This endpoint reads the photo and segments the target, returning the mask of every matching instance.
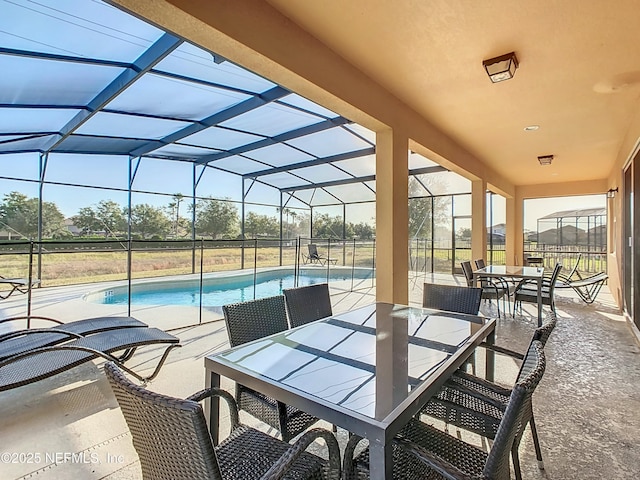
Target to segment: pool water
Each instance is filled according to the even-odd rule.
[[[294,287],[295,278],[291,270],[277,270],[257,273],[254,298],[254,274],[237,276],[203,279],[202,306],[220,306],[232,303],[278,295],[285,289]],[[132,286],[131,305],[167,305],[200,306],[200,291],[199,282],[191,280],[178,280],[147,283]],[[117,287],[89,294],[86,300],[106,304],[127,304],[128,300],[127,287]],[[298,287],[327,282],[327,271],[303,271],[298,276]],[[370,284],[373,273],[367,269],[358,269],[353,272],[354,287],[362,286],[363,282]],[[332,270],[329,275],[329,282],[349,281],[347,289],[351,286],[352,270]]]

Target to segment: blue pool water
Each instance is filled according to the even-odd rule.
[[[200,306],[199,282],[191,280],[161,281],[132,286],[131,304],[136,305],[167,305]],[[254,299],[253,274],[248,275],[212,278],[203,280],[202,306],[219,306]],[[291,270],[275,270],[256,274],[255,299],[282,294],[283,289],[294,287],[295,278]],[[126,287],[116,287],[92,293],[86,297],[88,301],[107,304],[128,304],[128,293]],[[327,271],[302,271],[298,277],[298,286],[303,286],[327,282]],[[355,287],[371,284],[372,270],[360,269],[353,272],[353,283]],[[351,287],[352,270],[330,271],[329,281],[349,281]]]

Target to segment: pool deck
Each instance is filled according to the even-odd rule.
[[[558,293],[558,325],[545,348],[548,360],[547,371],[534,397],[534,405],[546,470],[537,470],[530,434],[526,432],[520,449],[524,479],[640,479],[640,346],[627,324],[615,307],[605,286],[594,305],[588,306],[565,290]],[[1,452],[16,453],[13,458],[0,456],[0,479],[141,479],[140,468],[125,422],[101,369],[102,361],[86,364],[48,379],[0,394],[0,424]],[[159,375],[148,387],[152,390],[182,398],[204,387],[203,356],[228,348],[225,324],[212,312],[206,312],[213,318],[199,325],[191,307],[143,307],[131,313],[149,324],[168,330],[181,339],[182,348],[173,351]],[[40,289],[33,294],[33,313],[71,320],[100,315],[126,315],[126,306],[93,304],[83,301],[81,295],[96,289],[96,285]],[[525,348],[535,327],[535,306],[526,305],[523,315],[499,319],[497,342],[521,350]],[[332,289],[333,308],[336,313],[371,303],[375,300],[373,287],[355,293]],[[411,304],[420,305],[422,282],[462,283],[462,278],[446,275],[415,275],[411,281]],[[150,348],[136,354],[130,363],[133,368],[150,370],[162,350]],[[25,295],[13,297],[0,303],[0,317],[25,313]],[[497,379],[508,383],[518,369],[511,360],[499,358],[497,362]],[[483,303],[482,312],[495,317],[495,304]],[[241,413],[241,421],[256,424],[252,418]],[[339,429],[339,439],[343,445],[347,434]],[[482,447],[487,447],[480,439],[469,439]],[[232,388],[231,382],[223,380],[223,387]]]

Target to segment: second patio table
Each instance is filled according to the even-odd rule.
[[[541,267],[515,266],[493,265],[489,265],[484,268],[473,271],[474,280],[477,284],[478,279],[482,277],[495,278],[516,278],[526,280],[532,280],[536,282],[537,288],[538,327],[542,325],[542,282],[545,268]],[[514,309],[515,312],[515,304]]]
[[[260,339],[205,358],[206,387],[219,386],[222,375],[370,440],[370,479],[379,480],[392,478],[392,438],[439,389],[445,380],[460,367],[481,341],[494,342],[495,319],[384,303],[376,303]],[[212,438],[216,441],[218,436],[219,400],[211,399],[204,405],[209,414]],[[491,379],[493,372],[493,356],[487,352],[487,376]]]

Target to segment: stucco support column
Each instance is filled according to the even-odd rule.
[[[408,158],[408,139],[390,130],[377,132],[376,145],[376,301],[404,304],[408,304]]]
[[[514,231],[515,229],[514,244],[514,251],[512,257],[506,257],[510,260],[514,261],[516,265],[524,265],[524,199],[516,187],[516,195],[513,201]],[[507,203],[507,209],[508,209],[509,203]],[[508,210],[507,211],[507,220],[508,218]]]
[[[505,262],[507,265],[522,264],[519,260],[516,264],[516,258],[522,258],[516,255],[518,241],[522,245],[522,228],[517,226],[516,215],[516,200],[512,197],[507,197],[505,204],[506,209],[505,216],[505,233],[506,237],[505,242]]]
[[[480,179],[472,181],[472,225],[471,248],[471,257],[472,261],[481,258],[486,260],[487,243],[486,212],[486,196],[487,184],[485,180]],[[474,268],[476,267],[472,264]]]

